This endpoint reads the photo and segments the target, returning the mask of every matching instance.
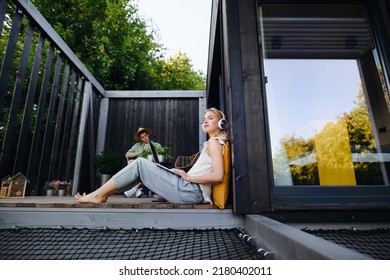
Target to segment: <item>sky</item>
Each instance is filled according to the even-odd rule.
[[[199,70],[206,74],[207,67],[210,27],[211,9],[212,0],[137,0],[140,15],[157,30],[160,36],[159,41],[167,50],[166,53],[167,58],[180,51],[186,53],[190,60],[195,70]]]
[[[280,139],[293,134],[298,137],[302,137],[306,139],[314,137],[315,131],[320,131],[327,122],[332,122],[336,121],[338,116],[345,112],[350,112],[355,105],[356,98],[360,88],[361,81],[356,60],[275,60],[266,60],[265,65],[266,75],[269,81],[266,85],[269,117],[273,151],[274,155],[279,149]]]

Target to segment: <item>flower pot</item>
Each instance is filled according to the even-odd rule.
[[[160,155],[159,153],[158,158],[159,162],[162,163],[160,162],[165,162],[166,160],[166,156],[164,155]],[[154,161],[153,157],[152,155],[148,155],[147,158],[148,160],[153,161]]]
[[[54,190],[52,189],[47,189],[46,192],[46,196],[53,196],[53,194]]]
[[[158,159],[160,163],[163,162],[167,161],[166,160],[166,156],[164,155],[158,155]]]
[[[66,190],[64,189],[59,189],[58,192],[58,196],[65,196]]]
[[[101,174],[100,177],[100,186],[98,186],[98,188],[103,185],[109,180],[111,179],[112,175],[110,174]]]

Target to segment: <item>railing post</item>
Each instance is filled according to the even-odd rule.
[[[103,153],[105,145],[106,137],[107,125],[109,106],[109,98],[101,98],[100,109],[98,127],[97,138],[96,151],[96,155],[99,155],[102,151]]]
[[[79,130],[78,137],[76,157],[75,164],[73,180],[73,186],[72,193],[73,195],[77,193],[79,188],[81,168],[84,150],[84,145],[87,128],[90,104],[90,100],[92,97],[92,86],[90,82],[86,80],[85,84],[83,98],[81,114]]]

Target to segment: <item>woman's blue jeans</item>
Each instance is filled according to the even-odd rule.
[[[181,204],[197,204],[203,202],[202,192],[198,184],[187,182],[181,177],[159,167],[153,162],[141,157],[139,157],[130,164],[125,167],[116,174],[112,178],[117,186],[118,192],[123,192],[133,183],[141,180],[144,185],[152,191],[172,203]]]

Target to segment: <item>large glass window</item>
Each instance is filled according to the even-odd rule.
[[[264,4],[259,7],[259,36],[263,54],[266,79],[266,94],[271,145],[274,183],[275,187],[296,186],[336,186],[340,187],[373,186],[389,186],[390,156],[390,108],[389,95],[375,47],[365,6],[355,5],[289,5]]]

